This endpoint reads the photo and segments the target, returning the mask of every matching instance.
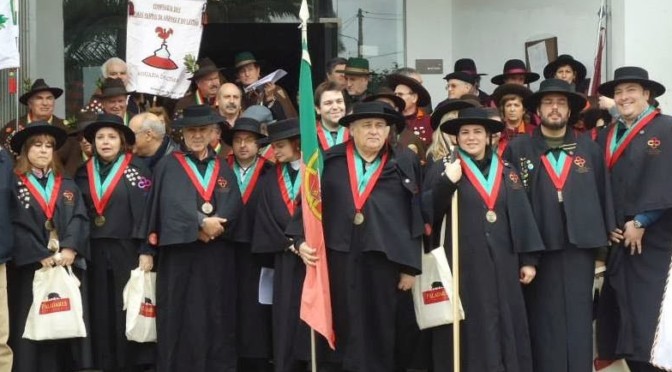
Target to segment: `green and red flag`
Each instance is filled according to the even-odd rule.
[[[303,0],[300,13],[300,17],[302,21],[302,58],[300,69],[299,94],[299,111],[300,123],[303,179],[301,189],[303,223],[306,242],[309,246],[315,249],[318,259],[315,266],[307,266],[301,301],[300,318],[304,321],[313,329],[325,337],[331,348],[335,349],[335,335],[333,330],[330,291],[326,249],[322,223],[321,178],[323,166],[321,152],[318,145],[314,104],[310,57],[307,44],[307,31],[308,9],[306,0]]]

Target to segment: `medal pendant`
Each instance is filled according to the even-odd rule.
[[[495,211],[489,210],[486,214],[485,216],[487,221],[491,223],[492,223],[496,222],[497,218],[497,215]]]
[[[106,218],[104,216],[100,215],[97,215],[94,220],[94,224],[98,227],[102,227],[105,223],[106,222]]]
[[[45,221],[44,226],[47,231],[53,231],[54,229],[54,225],[52,220],[50,219]]]
[[[563,195],[561,190],[557,190],[557,194],[558,200],[561,204],[563,201]]]
[[[361,212],[357,212],[354,217],[353,223],[356,225],[361,225],[364,221],[364,216]]]
[[[212,204],[208,202],[205,202],[201,207],[201,211],[207,215],[213,214],[214,208]]]

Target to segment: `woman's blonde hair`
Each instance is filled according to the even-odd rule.
[[[450,153],[450,149],[446,145],[448,141],[442,137],[443,132],[438,128],[434,132],[432,136],[432,142],[427,151],[427,158],[431,158],[432,160],[437,161],[445,157]]]
[[[27,155],[29,150],[35,143],[42,142],[50,143],[54,149],[51,162],[49,167],[55,175],[60,175],[62,171],[62,166],[56,152],[56,141],[53,136],[45,134],[36,134],[28,138],[23,145],[14,168],[16,174],[25,174],[31,171],[33,167],[29,161]]]

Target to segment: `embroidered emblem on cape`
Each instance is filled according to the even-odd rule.
[[[648,150],[647,148],[647,153],[650,155],[658,155],[662,152],[659,148],[661,144],[661,141],[656,137],[651,137],[647,142]]]

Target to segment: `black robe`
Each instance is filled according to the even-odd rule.
[[[258,156],[255,170],[260,172],[256,183],[248,183],[249,197],[243,204],[240,217],[232,229],[234,236],[236,251],[237,288],[238,294],[237,320],[238,354],[240,358],[250,358],[271,360],[272,356],[271,306],[260,304],[258,300],[259,292],[259,280],[262,266],[261,259],[252,253],[251,246],[254,225],[261,192],[260,182],[265,174],[274,170],[273,164]],[[232,166],[233,171],[237,177],[239,176]],[[234,160],[230,159],[229,164]],[[263,165],[259,163],[263,160]]]
[[[236,371],[236,287],[235,254],[228,225],[225,233],[216,239],[205,243],[198,240],[200,208],[203,201],[176,157],[182,152],[175,152],[157,164],[153,183],[143,221],[143,228],[150,244],[158,246],[157,281],[157,371]],[[219,172],[212,175],[217,181],[211,202],[214,207],[214,215],[228,220],[229,226],[235,225],[241,209],[241,198],[235,177],[225,162],[221,162]],[[215,157],[214,151],[209,150],[208,160]]]
[[[409,321],[413,321],[411,291],[402,292],[397,289],[401,272],[412,275],[420,273],[421,259],[421,238],[423,231],[423,222],[420,207],[420,193],[421,173],[417,157],[409,149],[393,150],[385,149],[389,155],[378,180],[362,210],[365,220],[361,225],[353,225],[355,208],[350,186],[346,150],[349,142],[334,147],[326,152],[322,182],[323,222],[328,259],[332,309],[336,342],[334,361],[348,371],[387,372],[394,370],[395,364],[404,366],[408,348],[395,353],[395,349],[403,342],[407,335],[406,322],[400,322],[398,318],[401,313],[410,315]],[[417,324],[412,327],[417,333]],[[409,337],[414,337],[412,328]]]
[[[257,205],[252,242],[252,252],[256,254],[264,254],[267,258],[272,253],[272,260],[264,260],[263,265],[274,269],[272,318],[273,350],[273,357],[276,372],[294,371],[299,368],[301,363],[310,360],[310,336],[308,326],[299,319],[300,302],[305,272],[305,266],[300,257],[287,250],[292,242],[285,231],[300,205],[294,201],[294,215],[290,213],[282,197],[277,174],[279,167],[290,166],[284,163],[277,163],[275,167],[266,172],[260,182],[259,186],[260,198]],[[296,200],[301,199],[298,195]]]
[[[8,297],[10,321],[10,337],[8,343],[14,352],[14,362],[13,371],[21,372],[68,371],[93,368],[90,338],[69,339],[52,341],[30,341],[22,338],[29,310],[33,301],[32,286],[35,271],[41,268],[40,261],[52,255],[47,246],[49,235],[44,226],[46,218],[41,208],[27,188],[16,176],[13,191],[13,217],[14,239],[13,262],[8,268]],[[72,270],[81,282],[80,289],[84,311],[84,320],[87,330],[90,330],[88,316],[87,282],[84,271],[86,267],[85,259],[89,258],[88,239],[88,219],[80,191],[71,179],[63,178],[58,195],[53,221],[59,238],[61,248],[72,248],[78,253]]]
[[[594,265],[596,248],[607,247],[608,232],[614,227],[613,209],[610,186],[603,156],[598,145],[587,136],[580,136],[571,129],[567,129],[563,143],[567,148],[568,156],[573,157],[570,170],[562,191],[563,203],[558,202],[557,190],[540,159],[550,150],[539,128],[532,135],[515,138],[507,147],[504,156],[517,170],[527,191],[546,249],[540,256],[535,279],[525,290],[535,370],[544,371],[589,371],[592,365],[593,355],[592,333]]]
[[[436,162],[428,172],[423,196],[433,199],[433,210],[432,247],[438,247],[442,221],[447,214],[447,225],[444,246],[448,259],[452,267],[451,210],[452,193],[458,189],[460,265],[460,297],[465,313],[465,320],[461,322],[461,370],[465,372],[488,371],[533,372],[531,349],[525,305],[519,277],[519,266],[533,264],[529,253],[545,249],[534,220],[534,216],[519,177],[509,165],[505,164],[501,175],[502,179],[501,188],[494,208],[497,218],[495,223],[488,222],[485,216],[488,209],[477,190],[463,172],[461,180],[455,185],[443,174],[444,166],[442,162]],[[433,370],[439,372],[452,371],[452,326],[443,326],[431,329]]]
[[[154,362],[154,344],[129,342],[125,336],[126,320],[126,313],[123,309],[123,290],[130,277],[130,271],[138,267],[138,254],[145,237],[144,232],[140,230],[147,196],[151,187],[151,176],[140,158],[133,156],[125,170],[120,169],[123,173],[111,196],[104,212],[105,224],[99,227],[94,222],[98,214],[95,209],[91,195],[94,190],[90,189],[87,164],[94,161],[93,157],[79,169],[75,180],[82,193],[90,221],[90,236],[91,264],[88,272],[90,280],[91,326],[91,336],[94,347],[94,359],[97,368],[107,370],[129,367],[140,364],[150,364]],[[114,177],[111,173],[105,177]]]
[[[672,163],[670,156],[672,152],[672,116],[659,115],[637,134],[610,171],[616,216],[616,225],[624,230],[624,224],[640,213],[656,210],[666,210],[657,222],[646,228],[642,242],[642,254],[630,255],[629,251],[620,244],[613,247],[607,262],[607,270],[600,300],[597,328],[599,356],[603,359],[623,358],[648,363],[656,330],[672,255],[672,194],[669,189],[672,182]],[[598,142],[606,150],[608,129],[600,132]]]

